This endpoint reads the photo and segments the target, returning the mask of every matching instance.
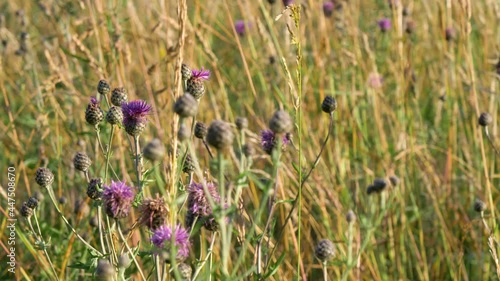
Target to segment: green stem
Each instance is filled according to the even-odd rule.
[[[214,232],[212,236],[210,245],[206,256],[204,260],[200,263],[196,269],[195,273],[193,274],[192,281],[195,281],[197,277],[206,263],[209,258],[211,257],[212,253],[216,238],[217,232]]]
[[[42,236],[41,231],[37,217],[36,212],[34,212],[33,214],[33,218],[34,216],[38,231],[38,236],[36,233],[32,225],[30,218],[28,218],[28,223],[34,235],[37,240],[42,242],[43,246],[43,251],[51,268],[56,280],[59,280],[59,278],[52,262],[48,253],[46,249],[46,244]]]

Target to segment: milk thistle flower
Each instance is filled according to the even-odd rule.
[[[157,228],[152,235],[151,242],[158,248],[170,251],[172,244],[172,236],[176,237],[175,238],[174,246],[177,247],[177,260],[183,260],[188,257],[189,253],[189,248],[190,244],[189,239],[189,232],[178,224],[173,228],[169,226],[163,225]]]
[[[116,182],[112,181],[111,185],[107,186],[104,186],[103,194],[102,195],[103,203],[105,208],[106,214],[112,218],[122,218],[127,217],[129,213],[134,199],[134,195],[131,187],[127,186],[124,182]]]
[[[261,140],[261,145],[263,149],[266,153],[271,154],[272,151],[276,145],[276,135],[273,131],[269,130],[263,130],[260,132]],[[282,138],[282,149],[285,149],[286,147],[290,142],[290,135],[288,134],[284,134]]]
[[[123,114],[124,115],[123,124],[127,133],[132,136],[138,136],[144,129],[147,122],[147,116],[152,112],[152,107],[142,100],[136,100],[128,103],[124,103],[121,105]]]

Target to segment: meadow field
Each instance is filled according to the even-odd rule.
[[[500,166],[498,113],[500,72],[500,2],[496,0],[381,0],[289,1],[115,0],[0,0],[0,229],[0,280],[500,280],[499,242]]]

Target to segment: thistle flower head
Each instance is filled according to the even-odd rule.
[[[328,1],[323,3],[323,12],[326,17],[330,17],[333,13],[334,7],[334,3],[332,1]]]
[[[381,31],[384,32],[388,31],[391,28],[392,24],[390,19],[386,18],[383,18],[378,21],[378,25]]]
[[[246,29],[246,25],[244,21],[243,20],[239,20],[235,22],[235,29],[238,35],[243,36],[245,33]]]
[[[261,140],[261,144],[263,149],[266,153],[271,154],[272,151],[276,145],[276,135],[273,131],[269,130],[263,130],[260,132]],[[286,149],[286,147],[290,142],[290,135],[288,134],[284,134],[282,138],[282,149]]]
[[[189,253],[189,248],[190,244],[189,239],[189,232],[178,224],[173,228],[169,226],[163,225],[159,227],[154,231],[151,241],[156,247],[161,249],[170,250],[172,246],[172,236],[176,237],[175,238],[174,246],[177,247],[177,260],[183,260],[188,257]]]
[[[188,208],[194,215],[199,216],[208,216],[212,214],[212,208],[209,201],[206,196],[203,185],[202,183],[193,182],[187,189],[189,194],[188,196],[188,200],[187,204]],[[207,182],[206,185],[207,189],[211,196],[213,200],[216,204],[220,202],[220,195],[218,194],[216,185],[211,182]]]
[[[129,213],[134,199],[134,195],[131,187],[127,186],[124,182],[116,182],[112,181],[111,185],[108,186],[104,186],[102,197],[105,210],[108,216],[112,218],[122,218],[127,217]]]
[[[324,240],[320,240],[315,249],[315,255],[320,261],[325,262],[333,258],[335,251],[334,245],[331,241],[327,239],[322,239]]]
[[[202,66],[202,68],[198,70],[194,69],[192,70],[192,74],[191,78],[195,79],[208,80],[210,76],[210,72],[209,70],[205,70]]]
[[[121,105],[123,114],[124,115],[123,124],[125,127],[125,129],[129,135],[136,136],[140,134],[144,129],[147,122],[147,116],[152,112],[152,107],[142,100],[136,100],[128,103],[124,103]]]
[[[164,198],[157,195],[155,199],[149,198],[145,199],[142,204],[140,208],[140,217],[138,221],[141,225],[147,226],[149,229],[153,230],[164,224],[166,218],[168,214],[168,208],[165,202]]]

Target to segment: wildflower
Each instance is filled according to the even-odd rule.
[[[85,114],[85,119],[87,123],[94,126],[101,122],[104,118],[104,114],[101,108],[100,108],[98,100],[94,97],[91,97],[91,100],[86,109]]]
[[[144,199],[142,204],[140,208],[140,216],[137,222],[141,225],[147,226],[149,229],[154,230],[158,228],[159,226],[163,225],[168,214],[168,208],[164,200],[164,198],[157,195],[155,199],[150,198]]]
[[[209,79],[210,75],[210,70],[205,70],[203,67],[199,70],[193,69],[191,75],[191,76],[187,81],[186,88],[187,92],[197,99],[198,101],[204,94],[205,90],[204,81]]]
[[[381,31],[383,32],[387,32],[391,27],[391,20],[387,18],[383,18],[378,21],[378,25]]]
[[[195,137],[199,138],[200,139],[204,139],[207,133],[207,128],[205,124],[201,122],[196,122],[195,129],[194,128],[194,133]]]
[[[269,130],[264,130],[260,132],[261,138],[261,145],[263,149],[266,153],[271,154],[272,151],[276,145],[276,135],[273,131]],[[282,150],[286,149],[286,147],[290,142],[290,136],[289,134],[285,134],[282,138]]]
[[[35,179],[36,183],[42,187],[47,187],[51,185],[52,184],[54,180],[54,176],[52,172],[49,169],[45,168],[38,168],[35,175]]]
[[[99,260],[95,271],[95,276],[96,280],[101,280],[110,281],[114,280],[115,274],[115,270],[111,264],[106,260]]]
[[[334,7],[334,3],[330,1],[326,2],[324,2],[323,7],[323,12],[326,18],[327,17],[331,17],[331,16],[333,13]]]
[[[322,103],[322,111],[326,113],[331,113],[336,110],[337,106],[337,103],[334,97],[330,96],[326,96]]]
[[[453,41],[455,40],[457,35],[456,34],[456,30],[452,27],[447,27],[445,31],[445,35],[446,41],[451,42],[449,41]]]
[[[486,203],[485,203],[481,200],[479,199],[475,199],[474,205],[474,209],[475,211],[480,213],[485,211],[486,209]]]
[[[198,103],[194,97],[190,94],[186,93],[177,100],[174,104],[173,108],[175,113],[179,115],[182,118],[192,117],[197,115],[198,109]]]
[[[32,207],[31,209],[27,204],[26,202],[23,202],[22,206],[19,211],[20,211],[21,216],[28,218],[32,216],[34,211]]]
[[[188,195],[187,204],[188,212],[186,218],[186,227],[191,228],[195,220],[201,221],[206,229],[211,231],[215,231],[218,227],[218,225],[213,215],[213,210],[209,200],[205,191],[202,183],[197,183],[193,182],[188,188]],[[217,186],[211,182],[206,182],[206,187],[214,204],[220,204],[221,200],[220,196],[217,190]],[[225,204],[224,208],[228,208]]]
[[[384,79],[378,74],[374,72],[373,72],[369,74],[367,81],[367,83],[370,88],[377,89],[381,88],[383,85],[383,83]]]
[[[276,134],[278,134],[287,133],[291,131],[293,127],[293,123],[291,118],[289,114],[285,111],[283,110],[279,110],[274,113],[274,114],[269,123],[269,126],[272,131]]]
[[[237,129],[241,131],[242,130],[248,128],[248,119],[243,117],[237,117],[235,122]]]
[[[157,247],[165,250],[170,251],[172,246],[175,246],[177,249],[177,254],[176,258],[179,260],[183,260],[188,257],[189,253],[189,248],[190,244],[189,239],[189,232],[178,224],[173,228],[169,226],[163,225],[157,228],[152,235],[151,242]],[[172,245],[172,235],[175,239],[174,245]]]
[[[73,159],[74,168],[80,171],[86,172],[93,162],[91,160],[86,153],[82,152],[78,152]]]
[[[479,125],[485,127],[492,123],[493,119],[493,118],[490,113],[484,112],[482,112],[478,120]]]
[[[131,187],[127,186],[124,182],[116,182],[112,181],[111,185],[107,186],[104,186],[102,197],[104,202],[103,203],[107,215],[115,219],[127,217],[129,213],[134,199],[134,195]]]
[[[95,179],[91,179],[87,187],[87,195],[90,199],[95,200],[101,200],[103,191],[102,189],[103,183],[103,179],[101,178],[93,178]]]
[[[114,125],[123,123],[123,113],[120,107],[115,106],[111,106],[113,107],[110,107],[106,115],[106,121],[110,124]]]
[[[124,88],[120,87],[121,88],[117,88],[113,89],[111,97],[111,103],[115,106],[116,106],[120,107],[122,104],[127,102],[128,101],[128,97],[126,92]]]
[[[142,100],[136,100],[128,103],[124,103],[121,105],[123,114],[124,115],[123,124],[127,133],[132,136],[138,136],[144,129],[147,122],[147,116],[152,112],[152,107]]]
[[[102,95],[105,95],[109,93],[110,91],[110,86],[106,80],[103,79],[99,81],[97,88],[98,93]]]
[[[294,3],[294,0],[283,0],[283,3],[285,7],[289,6]]]
[[[232,145],[234,139],[234,135],[229,124],[223,121],[215,120],[210,125],[208,129],[206,138],[208,143],[209,144],[217,149],[224,149]]]
[[[177,137],[180,142],[182,142],[189,139],[191,135],[191,131],[184,123],[180,125],[178,130]]]
[[[334,245],[331,241],[327,239],[322,239],[324,240],[320,240],[315,249],[315,255],[320,261],[325,262],[333,258],[335,251]]]
[[[235,22],[235,29],[238,35],[243,36],[245,34],[246,28],[245,22],[243,20],[239,20]]]
[[[158,161],[162,159],[165,154],[165,148],[159,139],[155,138],[145,146],[143,150],[143,157],[151,161]]]
[[[192,73],[191,70],[188,65],[183,63],[181,66],[181,72],[182,78],[185,82],[186,81],[190,78],[191,78]]]

